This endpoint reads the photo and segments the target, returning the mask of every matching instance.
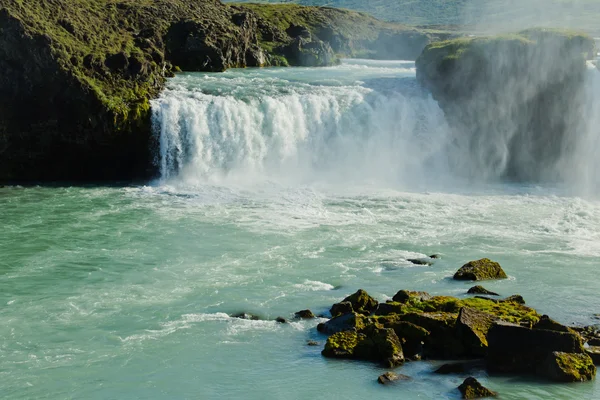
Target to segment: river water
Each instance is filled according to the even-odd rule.
[[[397,371],[414,379],[392,387],[381,387],[375,380],[384,370],[373,364],[323,359],[319,353],[326,338],[315,331],[320,319],[279,324],[273,321],[279,315],[291,320],[294,312],[306,308],[325,314],[331,304],[362,287],[382,302],[404,288],[463,297],[470,285],[448,279],[464,262],[486,256],[500,262],[510,279],[485,283],[486,288],[507,295],[520,293],[530,305],[564,323],[593,324],[600,309],[598,262],[600,255],[600,200],[565,185],[514,184],[493,180],[472,182],[453,174],[452,138],[439,106],[415,84],[414,63],[346,60],[341,66],[321,69],[234,70],[221,74],[182,74],[172,80],[160,99],[153,104],[161,179],[132,187],[0,187],[0,396],[9,399],[330,399],[395,398],[458,399],[457,387],[465,377],[433,375],[436,362],[408,363]],[[483,371],[476,377],[505,399],[600,398],[599,383],[559,385],[512,377],[488,377]],[[406,259],[441,254],[432,266],[415,266]],[[228,316],[243,311],[261,316],[258,322]],[[306,346],[308,340],[317,340],[322,346]]]

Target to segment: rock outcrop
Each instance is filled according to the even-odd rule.
[[[506,279],[507,277],[506,273],[504,272],[499,263],[490,260],[490,259],[485,258],[475,261],[471,261],[462,266],[454,275],[454,280],[472,280],[474,281],[496,279]]]
[[[473,377],[468,377],[458,388],[461,394],[463,399],[475,399],[491,397],[495,397],[498,395],[496,393],[490,390],[485,387]]]
[[[557,382],[589,380],[595,376],[594,362],[590,356],[592,348],[584,348],[584,338],[595,333],[585,328],[580,329],[581,333],[539,314],[533,309],[524,305],[521,296],[512,296],[504,300],[495,300],[487,298],[468,298],[460,299],[448,296],[432,296],[424,292],[400,290],[392,301],[379,304],[362,289],[345,298],[335,317],[317,326],[319,331],[330,336],[322,353],[325,357],[354,359],[374,361],[389,366],[400,365],[404,360],[415,361],[425,358],[432,360],[457,359],[477,360],[471,362],[443,366],[437,373],[461,373],[483,368],[492,373],[506,373],[520,375],[534,375]]]
[[[584,34],[546,29],[532,29],[512,35],[456,39],[428,45],[417,60],[417,77],[421,84],[430,90],[443,109],[454,132],[454,144],[470,152],[468,156],[454,161],[459,173],[475,179],[503,178],[532,181],[554,180],[562,178],[561,160],[570,155],[566,153],[580,122],[580,115],[585,100],[584,80],[587,69],[585,60],[595,56],[595,44],[592,38]]]

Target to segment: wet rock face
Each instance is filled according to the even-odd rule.
[[[497,394],[486,388],[473,377],[470,377],[465,379],[465,380],[458,388],[461,394],[463,399],[474,399],[490,397],[496,397]]]
[[[469,294],[489,295],[492,296],[498,296],[500,295],[496,293],[488,290],[483,287],[483,286],[478,285],[473,287],[472,287],[466,292]]]
[[[580,336],[574,333],[554,331],[541,329],[530,329],[518,325],[501,322],[496,322],[490,329],[487,336],[488,346],[487,364],[488,370],[493,372],[527,374],[539,372],[539,366],[545,364],[548,356],[553,352],[558,352],[574,354],[583,354],[584,350]]]
[[[472,261],[462,266],[455,274],[453,278],[456,280],[472,280],[474,281],[496,279],[506,279],[507,275],[506,274],[498,263],[486,258],[475,261]]]
[[[596,368],[593,361],[587,353],[567,353],[555,351],[549,354],[544,364],[540,364],[537,369],[538,375],[544,376],[553,381],[560,382],[577,382],[588,381],[594,379],[596,372]]]
[[[459,338],[463,344],[467,353],[471,356],[482,357],[486,355],[488,346],[487,337],[488,331],[497,319],[496,317],[490,314],[479,311],[473,308],[463,307],[460,312],[456,324],[456,331]]]
[[[471,156],[460,160],[459,173],[477,179],[504,178],[523,181],[555,180],[562,177],[561,162],[567,154],[572,134],[577,131],[581,110],[585,103],[584,80],[586,72],[586,58],[593,54],[595,45],[592,38],[584,34],[551,30],[537,29],[504,36],[457,39],[428,45],[417,60],[417,77],[421,84],[430,90],[445,112],[456,139],[462,147],[471,150]]]

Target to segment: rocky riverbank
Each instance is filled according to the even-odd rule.
[[[164,86],[165,79],[178,71],[222,71],[229,68],[280,65],[320,66],[334,64],[343,56],[396,57],[415,58],[434,37],[430,34],[377,20],[364,14],[327,8],[288,6],[228,6],[217,0],[89,1],[33,0],[29,1],[5,0],[0,6],[0,108],[0,182],[34,182],[69,180],[87,181],[148,179],[156,173],[153,162],[155,141],[151,132],[149,100],[156,97]]]
[[[446,296],[433,296],[423,292],[400,290],[388,301],[381,303],[361,289],[330,307],[331,319],[318,325],[318,331],[329,336],[322,352],[325,357],[376,362],[387,368],[398,368],[406,362],[425,360],[466,360],[456,363],[446,364],[434,372],[441,374],[456,374],[469,376],[474,369],[484,368],[491,374],[527,375],[556,382],[575,382],[593,380],[596,375],[598,331],[595,327],[567,327],[527,306],[521,295],[513,295],[500,300],[480,295],[462,298]],[[493,266],[497,272],[495,277],[484,277],[490,279],[506,277],[498,264],[486,259],[465,264],[458,272],[468,269],[479,275]],[[494,393],[482,387],[474,380],[467,379],[461,389],[465,398],[471,393]],[[388,384],[397,380],[398,375],[391,372],[378,378],[381,384]],[[478,286],[468,293],[482,292],[482,288]],[[462,280],[462,275],[454,278]]]

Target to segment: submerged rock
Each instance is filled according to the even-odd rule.
[[[429,266],[433,265],[434,262],[433,259],[408,259],[407,261],[413,264],[418,265],[424,265]]]
[[[488,290],[483,287],[483,286],[478,285],[470,288],[467,292],[469,294],[489,295],[495,296],[499,296],[499,294]]]
[[[308,310],[302,310],[295,313],[295,317],[297,318],[304,319],[314,319],[315,317],[315,315],[311,312],[313,311],[306,309]]]
[[[472,280],[476,281],[480,280],[501,279],[506,279],[507,276],[498,263],[486,258],[469,262],[462,266],[455,274],[453,278],[456,280]]]
[[[596,368],[593,361],[587,353],[576,353],[552,352],[543,364],[538,365],[538,374],[546,377],[553,381],[560,382],[575,382],[588,381],[594,379],[596,372]]]
[[[318,346],[321,344],[318,342],[313,340],[309,340],[308,342],[307,340],[307,346],[313,346],[311,347]]]
[[[474,399],[490,397],[495,397],[498,395],[496,393],[486,388],[473,377],[467,377],[464,381],[458,388],[461,394],[463,399]]]
[[[258,320],[262,319],[258,316],[253,314],[247,313],[243,312],[245,313],[239,313],[231,315],[232,318],[235,318],[247,320]]]
[[[474,361],[470,361],[451,363],[443,364],[433,372],[436,374],[440,374],[444,375],[453,374],[463,374],[468,373],[476,369],[485,369],[485,364],[483,360],[476,360]]]
[[[288,323],[288,322],[285,318],[281,317],[277,317],[275,321],[279,323],[286,324],[284,323]]]
[[[398,374],[391,372],[386,372],[378,377],[377,382],[383,385],[387,385],[398,382],[399,381],[406,381],[411,379],[410,377],[406,375]]]

